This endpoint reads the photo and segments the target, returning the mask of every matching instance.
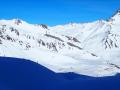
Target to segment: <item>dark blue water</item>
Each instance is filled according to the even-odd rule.
[[[73,73],[63,73],[59,74],[55,73],[40,65],[31,61],[27,60],[14,58],[10,58],[0,57],[0,90],[120,90],[120,76],[119,74],[115,76],[111,77],[96,78],[82,75],[78,75]]]

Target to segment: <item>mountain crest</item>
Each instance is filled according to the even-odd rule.
[[[116,25],[120,24],[120,9],[118,9],[109,20],[109,23],[112,24],[118,24]]]
[[[118,12],[116,13],[119,13],[120,15],[120,9],[116,11]]]
[[[18,25],[22,24],[22,20],[19,19],[15,19],[14,21],[16,25]]]
[[[120,9],[119,9],[111,16],[113,17],[120,14]]]
[[[120,10],[118,10],[116,14],[107,21],[101,20],[96,21],[87,23],[72,23],[64,25],[55,26],[51,27],[43,24],[36,24],[38,25],[28,23],[25,21],[20,19],[4,20],[0,20],[0,56],[12,57],[23,58],[33,60],[33,61],[45,66],[50,69],[56,72],[74,72],[80,74],[88,75],[93,76],[103,76],[112,75],[118,73],[120,73],[120,42]]]

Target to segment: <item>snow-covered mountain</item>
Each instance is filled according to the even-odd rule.
[[[106,76],[113,75],[120,72],[120,19],[120,10],[119,10],[108,20],[99,20],[94,22],[88,23],[72,23],[64,25],[59,25],[51,27],[43,24],[30,24],[24,21],[19,19],[7,20],[0,20],[0,56],[22,58],[29,59],[42,65],[56,72],[75,72],[75,73],[87,75],[92,76]]]

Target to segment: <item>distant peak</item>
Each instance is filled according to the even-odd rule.
[[[120,9],[119,9],[113,14],[112,18],[113,17],[117,15],[120,15]]]
[[[120,13],[120,9],[119,10],[118,8],[117,13]]]
[[[18,25],[22,24],[22,20],[20,19],[13,19],[14,23],[17,25]]]
[[[120,9],[118,9],[112,16],[109,20],[108,20],[110,24],[120,24]]]
[[[44,24],[35,24],[35,26],[39,26],[45,29],[48,29],[48,26]]]
[[[118,9],[114,15],[120,15],[120,9]]]

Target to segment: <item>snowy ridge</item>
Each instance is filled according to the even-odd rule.
[[[52,27],[44,25],[45,24],[30,24],[24,21],[19,19],[7,20],[0,20],[0,56],[11,57],[15,57],[29,59],[43,65],[48,68],[56,72],[73,72],[86,75],[98,77],[102,76],[106,76],[115,75],[115,74],[120,72],[120,61],[119,63],[120,56],[119,54],[120,52],[120,12],[119,9],[116,14],[113,16],[107,21],[103,20],[99,20],[91,23],[72,23],[64,25],[60,25]]]

